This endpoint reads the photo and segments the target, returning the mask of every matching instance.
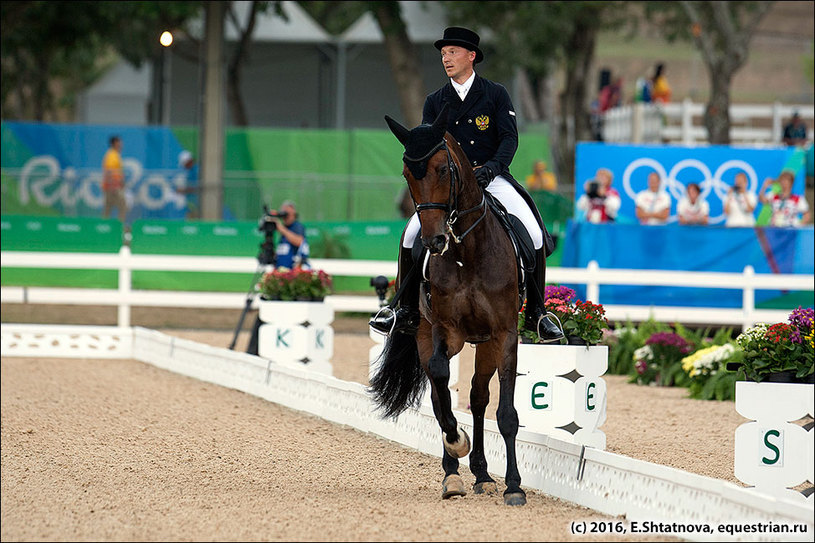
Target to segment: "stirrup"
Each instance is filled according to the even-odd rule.
[[[564,337],[566,337],[565,333],[563,329],[562,323],[555,313],[550,312],[552,311],[547,311],[546,314],[540,316],[536,324],[536,332],[540,340],[545,344],[558,342]],[[557,322],[557,326],[561,333],[561,338],[551,339],[547,340],[543,339],[541,332],[540,325],[541,321],[548,316],[553,317]]]
[[[389,311],[393,317],[393,323],[389,332],[386,333],[379,330],[370,325],[369,321],[369,327],[375,332],[386,337],[390,337],[392,334],[395,328],[397,320],[396,319],[396,311],[392,308],[386,305],[379,309],[377,313],[372,317],[371,322],[377,319],[383,311]]]

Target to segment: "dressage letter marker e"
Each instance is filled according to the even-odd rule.
[[[551,410],[551,407],[549,403],[544,403],[544,399],[546,396],[547,391],[549,391],[551,396],[551,391],[547,382],[542,381],[534,384],[531,390],[531,404],[534,409],[541,410]]]
[[[596,408],[596,404],[594,400],[595,396],[592,392],[593,389],[596,389],[596,383],[592,382],[588,382],[586,388],[586,406],[585,404],[586,411],[592,411]]]

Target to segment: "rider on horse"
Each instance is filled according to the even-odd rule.
[[[544,229],[536,207],[526,191],[509,173],[509,166],[517,148],[518,135],[514,109],[506,89],[501,85],[478,76],[473,67],[484,58],[478,46],[480,38],[474,31],[459,27],[450,27],[444,30],[443,38],[433,44],[440,50],[443,65],[450,82],[426,98],[423,111],[423,124],[433,123],[444,105],[449,104],[450,111],[447,130],[459,143],[470,160],[479,184],[501,202],[509,214],[516,216],[524,225],[534,245],[536,257],[532,288],[527,288],[525,328],[537,332],[544,342],[554,342],[563,337],[561,330],[547,318],[544,305],[545,265]],[[399,310],[374,317],[369,324],[374,329],[387,334],[392,331],[415,335],[420,318],[419,307],[419,274],[409,272],[414,263],[411,251],[420,229],[419,215],[415,213],[407,223],[399,253],[399,277],[408,281],[401,296]]]

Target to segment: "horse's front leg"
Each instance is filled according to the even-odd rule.
[[[485,412],[490,398],[489,383],[496,368],[495,360],[502,354],[496,351],[493,341],[479,345],[476,350],[475,361],[475,370],[471,381],[470,406],[473,417],[472,451],[470,455],[470,468],[476,478],[473,488],[475,494],[491,494],[497,492],[497,484],[489,474],[484,449],[484,426]]]
[[[431,385],[431,398],[435,416],[443,433],[444,452],[442,462],[445,475],[443,483],[443,498],[449,498],[455,496],[462,496],[466,494],[465,486],[458,472],[460,458],[467,454],[470,448],[469,436],[458,425],[452,410],[450,390],[448,389],[450,373],[447,343],[439,334],[433,333],[433,350],[427,361],[426,369]]]
[[[503,359],[499,367],[499,403],[497,413],[497,421],[499,429],[505,442],[507,463],[505,480],[507,487],[504,493],[504,502],[508,505],[522,505],[526,504],[525,492],[520,488],[521,478],[517,466],[515,442],[519,426],[519,420],[517,412],[514,406],[514,391],[516,378],[517,358],[517,334],[509,334],[503,345]]]

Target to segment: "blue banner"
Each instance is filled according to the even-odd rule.
[[[605,168],[611,171],[613,177],[611,186],[620,193],[621,205],[617,218],[618,223],[637,223],[634,202],[638,193],[647,188],[647,177],[653,170],[659,174],[663,188],[671,198],[671,212],[667,223],[675,223],[677,219],[677,204],[686,193],[686,185],[694,182],[700,185],[702,198],[706,199],[710,207],[709,225],[724,224],[725,218],[723,207],[729,188],[733,185],[736,174],[743,171],[748,179],[748,190],[756,196],[766,178],[776,179],[783,169],[790,167],[795,148],[758,149],[718,145],[699,147],[656,145],[618,145],[599,143],[578,143],[576,151],[575,188],[575,202],[584,193],[586,183],[594,179],[598,169]],[[804,168],[795,168],[796,174],[792,192],[803,196],[805,187]],[[582,213],[576,210],[574,216],[580,220]],[[758,216],[761,205],[753,213]]]
[[[53,212],[65,216],[101,216],[104,205],[104,197],[101,186],[103,156],[109,147],[110,136],[117,135],[122,139],[122,156],[128,212],[126,224],[137,218],[184,218],[187,212],[188,199],[183,190],[193,188],[197,181],[196,167],[189,171],[179,165],[179,155],[183,149],[172,130],[165,127],[66,125],[17,122],[3,122],[3,170],[16,178],[14,190],[20,206],[29,211]]]
[[[569,221],[561,266],[585,268],[592,259],[602,268],[657,270],[675,270],[701,272],[743,272],[746,265],[751,265],[757,273],[805,274],[812,276],[815,272],[815,239],[813,225],[799,228],[696,226],[671,225],[649,226],[634,224],[597,224]],[[608,304],[713,307],[733,308],[742,306],[742,285],[734,284],[732,289],[677,287],[647,287],[611,285],[600,286],[600,302]],[[780,307],[791,310],[799,305],[813,306],[813,291],[801,293],[761,290],[754,293],[757,307]],[[583,300],[585,295],[585,285],[567,285],[576,290]]]

